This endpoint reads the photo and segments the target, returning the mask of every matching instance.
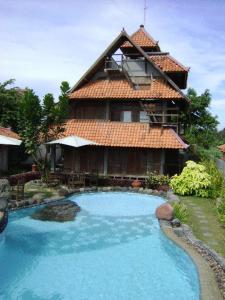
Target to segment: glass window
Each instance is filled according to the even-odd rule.
[[[149,122],[149,118],[146,111],[140,111],[140,122]]]
[[[131,111],[123,111],[123,122],[132,122],[132,116]]]

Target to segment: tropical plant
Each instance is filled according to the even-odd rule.
[[[61,94],[57,103],[54,102],[54,98],[52,94],[45,95],[42,103],[37,95],[32,90],[28,89],[25,92],[19,104],[19,134],[23,141],[27,153],[32,156],[42,176],[42,180],[46,181],[48,177],[50,166],[50,162],[47,149],[41,150],[40,146],[42,145],[42,148],[46,148],[46,143],[51,140],[59,138],[60,134],[62,134],[64,130],[64,122],[67,117],[68,109],[68,102],[67,91],[69,90],[69,86],[67,82],[62,82],[60,89],[61,89]]]
[[[202,164],[198,164],[193,161],[187,161],[185,166],[181,174],[173,176],[170,182],[170,185],[173,190],[176,194],[183,195],[195,195],[201,197],[209,197],[210,195],[211,183],[211,177],[206,171],[206,167]]]
[[[169,185],[170,181],[170,179],[168,175],[156,174],[158,173],[151,172],[153,173],[149,173],[147,180],[147,184],[148,188],[155,189],[159,188],[161,186],[165,185]]]
[[[218,168],[215,162],[216,161],[210,160],[206,161],[204,161],[203,164],[205,166],[206,170],[207,173],[210,174],[211,178],[211,186],[209,189],[209,197],[214,199],[220,196],[224,188],[224,178],[223,174]]]
[[[225,226],[225,198],[222,198],[219,203],[217,207],[217,210],[220,222]]]
[[[172,206],[174,210],[174,217],[178,219],[183,223],[186,223],[188,218],[188,214],[187,207],[183,204],[180,202],[174,202],[173,201]]]

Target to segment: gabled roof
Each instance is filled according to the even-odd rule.
[[[136,43],[139,46],[143,48],[147,48],[149,49],[154,48],[152,49],[157,49],[157,51],[160,51],[160,49],[158,45],[158,42],[154,40],[152,36],[145,30],[144,25],[140,25],[140,27],[136,32],[131,35],[131,38],[135,44]],[[133,48],[133,45],[128,41],[127,41],[120,47],[123,48]]]
[[[8,137],[16,139],[20,139],[19,135],[11,130],[10,128],[0,127],[0,135],[7,137]]]
[[[179,93],[185,100],[189,102],[189,100],[186,96],[172,80],[152,61],[145,51],[132,40],[127,33],[123,30],[118,36],[109,46],[103,53],[96,61],[81,78],[72,88],[69,92],[71,94],[76,90],[80,88],[81,88],[81,86],[88,83],[93,76],[97,70],[103,66],[106,58],[111,55],[126,41],[130,42],[130,43],[150,64],[155,70],[157,70],[165,81],[169,83],[169,85]]]
[[[79,89],[74,91],[70,96],[71,99],[106,99],[183,99],[182,95],[168,84],[163,78],[153,79],[150,85],[142,89],[135,89],[130,85],[126,79],[106,80],[98,79],[100,80],[91,81]]]
[[[165,128],[157,127],[149,128],[149,124],[145,123],[135,122],[129,123],[94,120],[77,120],[74,119],[66,121],[65,128],[64,136],[77,135],[85,139],[91,140],[97,144],[97,146],[120,147],[150,148],[173,149],[185,149],[189,146],[183,142],[180,137],[176,134],[174,130],[170,128]]]
[[[163,72],[188,72],[189,70],[190,69],[184,66],[170,55],[169,53],[156,53],[152,54],[148,53],[149,57]]]

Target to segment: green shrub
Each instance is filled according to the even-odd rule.
[[[186,223],[188,218],[188,214],[187,207],[183,204],[180,202],[174,202],[173,201],[172,206],[174,210],[174,217],[178,219],[183,223]]]
[[[187,161],[185,166],[182,172],[179,176],[177,175],[173,176],[170,182],[170,185],[173,190],[176,194],[183,195],[195,195],[201,197],[209,197],[210,195],[211,183],[211,176],[206,172],[206,168],[204,165],[195,163],[194,161]]]
[[[153,173],[149,173],[148,179],[147,180],[147,184],[148,188],[155,189],[156,189],[160,186],[167,185],[169,185],[170,181],[170,179],[168,175],[164,175]]]
[[[219,202],[218,207],[217,205],[217,210],[220,222],[224,225],[222,226],[225,226],[225,198],[222,198]]]
[[[222,191],[224,188],[224,177],[222,173],[218,168],[215,162],[216,161],[210,160],[212,161],[204,161],[203,164],[205,166],[206,170],[207,173],[210,174],[211,178],[211,186],[209,190],[209,197],[212,198],[216,198],[220,196]]]

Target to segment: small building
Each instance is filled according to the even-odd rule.
[[[222,154],[222,158],[225,162],[225,144],[221,145],[218,147],[220,151]]]
[[[179,171],[180,153],[189,146],[181,139],[182,127],[179,121],[180,114],[187,109],[189,101],[182,91],[187,85],[188,69],[171,56],[168,52],[162,52],[159,45],[146,31],[142,24],[137,31],[130,36],[123,30],[89,69],[74,86],[69,92],[69,106],[70,114],[65,126],[65,136],[76,135],[82,138],[92,141],[97,144],[78,148],[64,146],[64,168],[74,170],[78,172],[96,172],[101,175],[116,177],[146,177],[149,172],[173,174]]]
[[[14,132],[9,128],[0,127],[0,175],[8,170],[8,158],[9,148],[13,146],[19,146],[21,143],[22,142],[18,139],[20,138],[18,134]]]

